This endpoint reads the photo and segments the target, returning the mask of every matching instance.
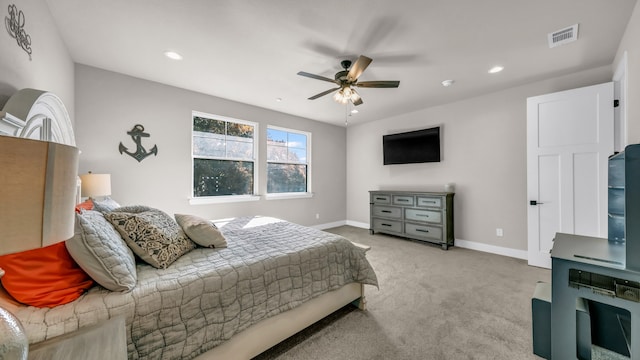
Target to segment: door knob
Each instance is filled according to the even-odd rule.
[[[542,204],[544,203],[538,202],[536,200],[532,200],[528,203],[533,206]]]

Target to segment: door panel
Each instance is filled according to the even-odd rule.
[[[552,265],[549,253],[556,232],[561,232],[592,236],[607,237],[607,157],[613,153],[613,82],[598,85],[528,98],[527,103],[527,193],[529,202],[535,200],[539,205],[528,205],[528,252],[529,264],[548,268]]]
[[[589,144],[597,142],[598,136],[598,127],[597,118],[592,115],[596,113],[596,108],[592,100],[585,94],[561,101],[554,101],[539,104],[539,132],[538,141],[540,148],[551,148],[559,146],[570,145]]]
[[[538,200],[542,205],[533,207],[532,211],[537,211],[540,219],[539,223],[539,237],[541,241],[537,243],[536,250],[540,253],[539,257],[549,253],[552,245],[552,240],[558,228],[561,228],[560,205],[560,165],[561,161],[558,155],[539,156],[539,195]]]
[[[598,217],[600,213],[592,210],[600,208],[599,200],[597,192],[591,190],[598,188],[598,173],[600,166],[597,153],[584,153],[580,154],[574,154],[574,172],[573,176],[574,180],[574,193],[581,195],[573,197],[575,218],[582,220],[574,222],[574,228],[569,232],[581,235],[598,237],[601,233],[600,224]]]

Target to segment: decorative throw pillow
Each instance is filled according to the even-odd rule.
[[[193,249],[195,245],[184,233],[178,224],[168,215],[160,210],[143,207],[129,207],[121,208],[104,215],[106,219],[112,223],[135,254],[151,265],[157,268],[165,268],[184,254]],[[123,210],[130,210],[129,213]]]
[[[193,215],[175,214],[174,215],[177,222],[189,238],[197,244],[204,247],[213,247],[218,248],[227,247],[227,243],[225,238],[216,226],[210,221]]]
[[[68,251],[81,268],[86,272],[99,284],[109,290],[126,292],[131,290],[136,286],[137,278],[135,256],[120,235],[109,222],[105,219],[103,214],[97,211],[86,210],[76,215],[75,230],[74,236],[65,242]]]
[[[7,255],[0,256],[0,266],[5,272],[1,280],[3,286],[8,293],[19,302],[36,307],[52,307],[68,303],[76,299],[94,284],[93,280],[79,267],[70,255],[63,241],[46,247]]]
[[[92,200],[90,199],[88,199],[83,202],[79,204],[76,205],[75,208],[76,213],[81,213],[82,210],[93,210],[94,205]]]
[[[91,199],[93,203],[93,209],[101,212],[104,213],[110,212],[116,209],[121,207],[119,203],[112,199],[107,197],[108,198],[106,198],[102,200]]]

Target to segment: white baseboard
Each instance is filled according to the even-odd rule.
[[[455,238],[454,245],[458,247],[474,250],[496,254],[516,258],[527,260],[528,259],[528,255],[527,251],[497,246],[476,242],[458,239]]]
[[[347,221],[337,221],[335,222],[334,222],[309,226],[316,229],[323,230],[340,226],[347,225]]]
[[[370,227],[369,223],[365,223],[348,220],[346,221],[346,225],[366,229],[370,229]]]
[[[509,248],[497,246],[476,242],[459,239],[455,239],[454,246],[479,251],[485,252],[527,260],[528,258],[528,254],[526,250],[520,250]],[[371,229],[368,223],[357,222],[355,221],[347,220],[343,225],[347,225],[367,229]],[[329,228],[325,227],[324,229]]]

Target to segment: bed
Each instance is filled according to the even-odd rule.
[[[365,256],[366,248],[337,235],[274,218],[255,216],[214,221],[229,245],[225,248],[196,248],[187,252],[164,269],[158,269],[140,261],[134,266],[138,281],[129,292],[110,291],[96,284],[74,302],[50,308],[39,308],[18,303],[0,290],[0,305],[12,312],[23,323],[31,344],[51,343],[113,319],[123,319],[127,346],[127,357],[131,359],[249,359],[349,303],[364,309],[364,284],[378,286],[375,273]],[[72,144],[73,132],[63,104],[52,94],[31,89],[20,91],[10,99],[0,117],[0,131],[7,135],[39,138]]]

